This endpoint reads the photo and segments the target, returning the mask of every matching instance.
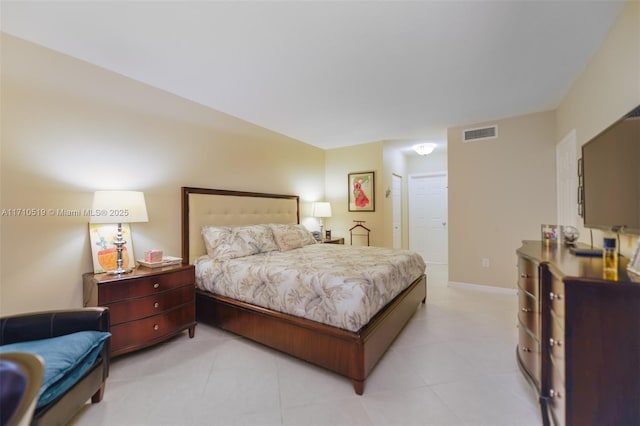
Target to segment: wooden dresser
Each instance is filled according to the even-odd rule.
[[[524,375],[535,388],[539,396],[544,424],[567,425],[640,425],[640,283],[632,281],[626,270],[627,261],[621,260],[618,281],[602,280],[602,259],[590,257],[576,257],[567,248],[560,246],[545,246],[542,242],[526,241],[517,251],[519,274],[519,309],[518,314],[519,340],[517,350],[517,361]]]
[[[193,265],[178,265],[156,268],[138,267],[128,274],[114,275],[87,273],[83,275],[84,299],[84,306],[105,306],[111,310],[111,355],[116,356],[146,347],[164,341],[188,328],[190,338],[194,337],[196,324],[195,315],[195,271]]]

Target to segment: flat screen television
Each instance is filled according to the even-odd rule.
[[[584,223],[585,227],[625,233],[640,234],[640,105],[582,146],[582,195]]]

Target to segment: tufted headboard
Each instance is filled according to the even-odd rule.
[[[197,257],[206,254],[204,243],[201,231],[203,225],[215,225],[220,226],[277,223],[285,224],[299,223],[299,196],[199,188],[187,187],[182,187],[182,254],[183,262],[192,264]]]

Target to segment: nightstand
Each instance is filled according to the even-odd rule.
[[[323,243],[328,244],[344,244],[344,238],[332,238],[330,239],[325,239],[321,242]]]
[[[138,267],[128,274],[116,275],[85,273],[83,277],[83,296],[84,306],[104,306],[110,308],[111,326],[111,355],[116,356],[143,348],[163,341],[188,329],[190,338],[194,338],[196,325],[195,314],[195,269],[193,265],[176,265],[156,268]]]

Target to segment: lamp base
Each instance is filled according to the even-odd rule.
[[[107,271],[107,275],[118,275],[127,273],[131,272],[134,268],[123,268],[123,258],[122,254],[123,250],[123,246],[127,243],[126,242],[123,237],[122,223],[118,223],[117,232],[116,236],[114,239],[114,244],[116,247],[117,258],[116,259],[116,266],[117,266],[115,270]]]

